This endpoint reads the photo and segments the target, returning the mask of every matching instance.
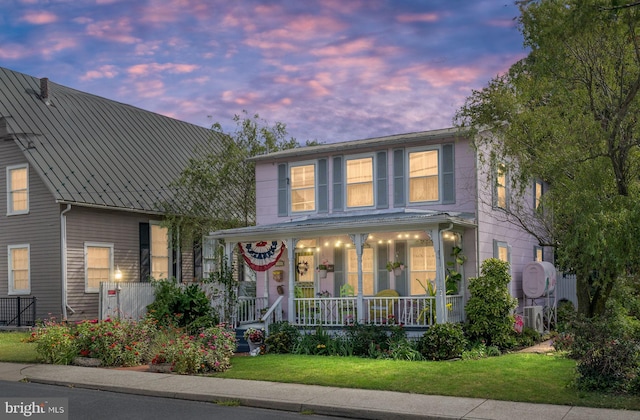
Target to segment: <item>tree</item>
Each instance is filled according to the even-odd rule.
[[[235,132],[225,134],[220,123],[215,123],[212,128],[213,132],[212,140],[219,143],[216,147],[191,160],[178,178],[172,185],[177,199],[162,205],[166,215],[165,224],[173,232],[178,232],[182,244],[189,245],[211,231],[253,225],[255,221],[256,204],[255,199],[255,163],[248,158],[263,154],[298,147],[298,140],[288,136],[285,124],[280,122],[271,125],[257,114],[251,116],[244,109],[241,115],[235,115],[233,119],[236,125]],[[316,141],[307,141],[306,145],[316,145]]]
[[[519,2],[521,14],[518,23],[530,55],[512,66],[507,73],[496,77],[482,90],[474,91],[456,115],[456,125],[470,131],[476,148],[491,151],[487,161],[506,163],[510,172],[513,189],[520,200],[533,179],[541,179],[551,187],[543,197],[544,211],[535,212],[534,218],[522,218],[513,213],[511,219],[536,235],[541,245],[555,246],[558,264],[577,273],[579,311],[590,317],[603,314],[606,303],[617,280],[638,271],[640,261],[637,250],[640,244],[640,198],[639,191],[640,159],[640,97],[640,10],[636,7],[621,7],[617,0],[530,0]]]

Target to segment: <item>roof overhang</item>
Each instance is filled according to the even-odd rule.
[[[412,230],[426,230],[438,227],[442,224],[451,225],[455,228],[460,229],[475,228],[476,224],[473,215],[464,213],[444,212],[404,209],[394,209],[390,211],[377,211],[358,214],[353,214],[304,217],[284,222],[217,231],[210,234],[213,239],[222,239],[228,242],[252,242],[293,238],[300,239],[363,233],[407,231]]]

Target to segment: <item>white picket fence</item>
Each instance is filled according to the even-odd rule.
[[[100,285],[99,297],[100,309],[99,307],[100,320],[105,319],[118,317],[137,320],[142,319],[146,314],[146,307],[155,301],[154,287],[153,284],[146,282],[124,282],[120,283],[110,282],[102,282]]]
[[[576,278],[576,274],[564,274],[561,272],[557,272],[556,287],[555,291],[558,303],[562,300],[567,300],[573,302],[574,308],[578,308],[578,304],[576,290],[577,285]]]

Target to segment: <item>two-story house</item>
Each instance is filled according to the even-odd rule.
[[[532,236],[503,220],[504,211],[509,205],[508,173],[484,167],[467,138],[455,128],[438,130],[298,148],[256,157],[257,226],[215,232],[211,237],[225,241],[229,256],[238,245],[250,266],[257,271],[257,299],[266,303],[257,306],[273,307],[276,302],[285,319],[296,325],[340,326],[355,320],[367,323],[385,323],[391,318],[408,326],[424,327],[437,322],[463,322],[467,279],[478,275],[481,262],[491,256],[510,261],[513,279],[511,286],[512,295],[522,298],[522,267],[537,258],[542,260],[542,251]],[[486,173],[495,173],[488,181]]]
[[[137,282],[172,277],[189,280],[201,275],[201,252],[177,251],[169,245],[170,233],[160,223],[164,214],[159,203],[172,201],[174,192],[169,187],[192,158],[201,153],[220,151],[219,135],[211,130],[93,95],[0,67],[0,184],[2,188],[0,203],[0,324],[16,325],[16,303],[20,297],[23,320],[30,311],[24,312],[27,305],[36,297],[37,318],[57,317],[72,320],[98,317],[99,283],[114,280],[117,272],[124,282]]]

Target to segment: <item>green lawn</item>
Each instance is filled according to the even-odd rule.
[[[367,359],[363,358],[289,355],[265,355],[257,357],[237,356],[232,359],[232,368],[226,372],[212,375],[216,377],[319,385],[328,386],[396,391],[400,392],[482,398],[500,400],[640,410],[640,398],[578,391],[571,387],[576,363],[557,354],[547,355],[523,353],[514,353],[502,356],[478,360],[439,362],[417,362]],[[29,333],[0,332],[0,361],[13,362],[36,363],[37,357],[34,344],[21,342]]]

